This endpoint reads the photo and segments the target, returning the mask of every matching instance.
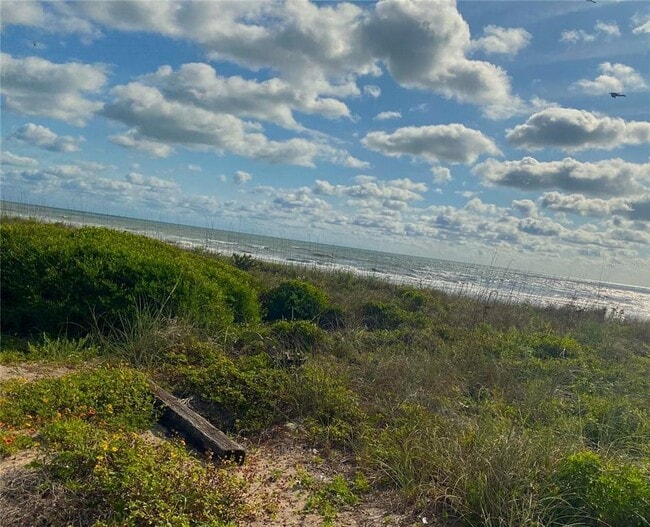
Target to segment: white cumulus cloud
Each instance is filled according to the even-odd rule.
[[[450,182],[452,179],[451,171],[447,167],[437,166],[431,166],[431,172],[433,177],[433,181],[438,184],[444,184]]]
[[[400,112],[396,111],[384,111],[377,114],[374,118],[374,120],[383,120],[400,119],[402,116]]]
[[[587,149],[612,149],[626,145],[637,145],[650,143],[650,122],[638,121],[626,121],[620,118],[604,116],[587,111],[567,108],[548,108],[532,115],[524,124],[518,125],[507,132],[506,137],[509,143],[515,146],[532,150],[551,147],[569,151],[577,151]]]
[[[234,174],[233,178],[233,182],[237,185],[242,185],[246,183],[252,179],[252,175],[250,173],[243,171],[239,170]]]
[[[631,92],[647,90],[648,86],[641,74],[632,67],[619,63],[604,62],[599,65],[601,74],[592,80],[586,79],[582,79],[575,82],[571,88],[581,90],[583,93],[591,95],[599,95],[606,94],[610,92],[620,92],[627,91]]]
[[[149,31],[179,39],[188,39],[201,45],[211,60],[226,60],[254,70],[270,69],[294,88],[332,97],[346,97],[360,95],[357,78],[366,75],[381,75],[383,65],[401,86],[426,89],[461,102],[482,106],[488,115],[497,115],[506,105],[511,110],[522,103],[512,92],[507,72],[492,63],[467,58],[472,49],[469,27],[452,0],[383,0],[371,5],[348,3],[324,4],[300,0],[281,2],[183,2],[177,1],[141,2],[125,0],[118,2],[80,2],[74,5],[78,14],[97,24],[124,31]],[[524,45],[527,36],[519,29],[487,29],[485,47],[492,51],[511,51]],[[374,97],[381,93],[373,84],[364,87],[364,93]]]
[[[650,163],[641,164],[633,163],[617,158],[594,162],[582,162],[569,157],[558,161],[543,162],[530,157],[525,157],[521,160],[501,161],[490,159],[472,168],[472,173],[478,176],[487,184],[517,188],[523,190],[548,190],[557,189],[570,192],[602,196],[626,196],[645,191],[650,180]]]
[[[532,36],[529,32],[522,28],[505,28],[493,25],[489,25],[484,28],[484,36],[472,41],[471,44],[472,49],[481,50],[488,54],[503,54],[514,55],[531,43]]]
[[[637,15],[631,20],[635,26],[632,33],[636,35],[641,34],[646,34],[650,33],[650,15],[643,16],[641,15]]]
[[[139,150],[147,153],[155,157],[163,158],[168,156],[173,152],[173,148],[167,144],[142,138],[136,129],[131,129],[124,133],[109,136],[109,141],[120,146],[127,148]]]
[[[5,150],[0,151],[0,165],[9,165],[19,167],[30,168],[34,168],[38,166],[39,162],[37,159],[25,156],[21,156]]]
[[[46,127],[32,123],[28,123],[19,129],[10,136],[12,139],[51,151],[70,153],[79,151],[81,142],[85,141],[83,137],[61,136]]]
[[[386,156],[395,157],[406,155],[420,158],[432,163],[442,162],[457,163],[473,163],[482,154],[500,155],[500,152],[493,140],[486,136],[480,131],[468,128],[460,124],[448,124],[417,127],[413,126],[400,128],[391,133],[376,131],[370,132],[362,139],[362,143],[369,149],[380,152]]]
[[[59,119],[74,125],[82,126],[103,106],[101,102],[90,99],[86,96],[99,93],[107,81],[105,67],[101,65],[82,64],[77,62],[55,63],[38,57],[16,58],[3,52],[0,57],[2,64],[0,72],[0,90],[9,109],[31,116],[44,116]]]
[[[560,41],[574,44],[580,42],[593,42],[599,39],[617,37],[621,35],[620,30],[616,22],[605,22],[598,20],[594,26],[593,32],[589,32],[582,29],[572,29],[563,31],[560,38]]]

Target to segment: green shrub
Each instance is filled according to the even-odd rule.
[[[137,305],[147,305],[153,310],[163,310],[167,315],[189,317],[197,324],[217,328],[232,323],[255,319],[258,314],[258,306],[246,275],[227,265],[206,257],[186,252],[167,244],[141,236],[99,228],[75,228],[31,222],[17,222],[0,225],[3,270],[0,282],[3,311],[2,330],[24,335],[36,332],[58,334],[62,330],[83,335],[96,318],[108,324],[115,323],[118,317],[131,317]]]
[[[37,428],[53,421],[75,418],[84,419],[92,423],[101,423],[105,426],[130,430],[139,430],[149,427],[155,418],[153,400],[146,376],[126,368],[111,368],[94,371],[70,374],[59,378],[43,379],[28,383],[22,379],[13,379],[3,383],[0,393],[0,421],[5,426],[31,428]]]
[[[405,288],[400,291],[399,295],[406,308],[410,311],[417,311],[423,309],[429,302],[429,298],[426,293],[420,290],[412,288]]]
[[[628,447],[633,450],[639,447],[650,443],[650,417],[647,412],[638,407],[627,398],[619,398],[612,396],[607,398],[589,395],[581,397],[580,402],[584,412],[583,421],[583,434],[592,445],[604,448],[616,447],[621,448]]]
[[[404,310],[393,304],[372,301],[367,303],[362,306],[362,319],[364,324],[368,329],[375,330],[388,330],[397,329],[408,320],[407,314]]]
[[[320,348],[325,343],[326,335],[323,330],[311,322],[300,320],[290,321],[284,320],[273,323],[271,327],[271,333],[284,349],[305,352]]]
[[[302,280],[291,280],[283,282],[276,287],[265,293],[262,297],[262,304],[266,312],[266,319],[271,321],[284,319],[291,320],[315,320],[327,307],[329,301],[324,291]]]
[[[233,253],[231,258],[234,266],[239,269],[245,271],[249,271],[254,267],[256,263],[251,254],[243,254]]]
[[[324,310],[318,317],[317,323],[322,329],[329,330],[340,330],[346,328],[346,315],[342,308],[335,306],[331,306]]]
[[[329,368],[327,364],[313,363],[309,362],[295,372],[287,389],[288,409],[288,415],[302,419],[313,440],[326,445],[345,445],[351,438],[356,425],[362,421],[364,416],[357,394],[348,387],[344,379]]]
[[[332,525],[340,509],[345,506],[353,506],[358,504],[359,498],[355,492],[362,492],[366,487],[367,483],[361,474],[350,484],[343,475],[337,474],[327,483],[321,483],[305,478],[309,484],[310,495],[304,507],[304,512],[316,512],[323,517],[323,524],[326,526]]]
[[[570,358],[575,357],[580,353],[582,349],[579,343],[572,337],[549,332],[550,333],[538,333],[534,334],[529,337],[529,344],[532,349],[533,356],[540,358]]]
[[[183,396],[194,396],[196,404],[206,416],[223,428],[245,434],[255,433],[283,419],[285,407],[284,396],[289,375],[285,370],[276,367],[270,356],[264,353],[253,356],[244,356],[237,358],[229,357],[215,349],[208,365],[202,366],[177,366],[173,374],[175,378],[175,391]]]
[[[108,434],[82,421],[70,421],[48,431],[52,447],[43,467],[53,483],[58,483],[78,496],[74,509],[60,512],[69,520],[61,525],[79,525],[142,527],[153,525],[224,527],[237,520],[241,521],[246,509],[242,493],[245,482],[226,468],[216,466],[212,463],[202,463],[188,455],[182,442],[150,442],[138,435],[120,432]],[[87,522],[79,523],[82,517]]]
[[[583,451],[569,456],[561,461],[556,472],[557,492],[572,509],[564,513],[568,517],[573,516],[584,525],[594,526],[607,525],[611,527],[646,527],[650,519],[650,480],[648,473],[625,462],[607,462],[596,453],[589,451]]]

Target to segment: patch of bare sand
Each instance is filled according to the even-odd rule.
[[[7,473],[23,468],[37,459],[39,450],[35,449],[28,449],[16,453],[0,460],[0,477]]]
[[[352,475],[354,468],[350,459],[332,453],[326,456],[305,444],[298,434],[286,427],[280,427],[273,430],[270,437],[257,446],[249,446],[245,465],[235,469],[249,482],[245,498],[256,512],[254,517],[245,524],[251,527],[280,526],[284,527],[323,526],[323,518],[315,513],[306,513],[304,510],[310,495],[310,490],[301,484],[307,475],[317,482],[327,483],[336,474]],[[341,510],[334,521],[333,525],[355,527],[404,526],[413,524],[413,517],[394,513],[389,510],[391,500],[385,496],[369,495],[360,495],[360,502],[353,507],[347,507]]]
[[[27,381],[32,381],[43,378],[54,378],[63,376],[73,371],[71,368],[59,365],[53,365],[45,363],[19,363],[21,364],[0,365],[0,383],[15,378],[21,378]]]

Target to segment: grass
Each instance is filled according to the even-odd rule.
[[[213,327],[135,299],[109,323],[71,339],[58,333],[19,338],[3,335],[0,361],[32,360],[80,364],[88,360],[96,361],[98,371],[58,381],[4,382],[0,410],[3,437],[14,437],[4,449],[7,454],[39,443],[47,449],[46,462],[32,477],[50,486],[53,502],[71,499],[82,517],[98,502],[101,515],[90,518],[98,525],[140,525],[163,519],[175,525],[199,525],[204,512],[216,521],[245,524],[246,506],[235,499],[238,482],[224,473],[184,472],[168,458],[173,454],[195,466],[177,443],[150,450],[131,434],[143,429],[153,417],[140,381],[142,371],[184,398],[225,431],[260,439],[271,426],[289,421],[295,423],[305,442],[321,449],[322,455],[344,455],[369,484],[369,492],[389,492],[399,497],[396,506],[436,520],[443,527],[557,527],[571,525],[622,527],[648,526],[650,519],[650,323],[604,317],[603,313],[500,303],[491,298],[473,299],[340,273],[233,260],[248,271],[241,278],[278,321],[257,318]],[[366,494],[342,475],[326,482],[302,481],[309,493],[308,508],[332,523],[341,508],[352,507]],[[179,491],[150,474],[156,464],[184,495],[193,496],[197,517],[179,504]],[[204,495],[195,487],[182,487],[186,479],[214,482],[215,495]],[[94,469],[105,444],[118,446],[104,469]],[[223,268],[229,263],[223,258],[202,256],[201,266]],[[126,475],[136,473],[152,483],[145,488],[134,487]],[[80,467],[75,476],[58,470],[71,459]],[[122,397],[136,397],[137,404],[125,407]],[[138,460],[131,454],[142,449],[148,453]],[[89,430],[88,423],[103,422],[96,430]],[[83,487],[92,493],[69,494]],[[115,380],[128,375],[129,383]]]

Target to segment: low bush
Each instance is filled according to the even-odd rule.
[[[47,378],[28,383],[22,379],[9,380],[3,383],[0,392],[0,421],[3,427],[37,429],[50,422],[74,417],[114,429],[139,430],[149,427],[155,418],[153,399],[146,376],[127,368],[103,368],[96,371],[70,374],[57,378]]]
[[[29,340],[2,334],[2,341],[0,345],[0,362],[48,361],[68,364],[79,364],[97,357],[99,353],[99,349],[89,336],[77,338],[68,338],[61,336],[51,337],[43,333],[40,337]]]
[[[399,292],[399,296],[408,311],[417,311],[426,307],[429,302],[430,298],[426,293],[420,290],[408,287],[410,288],[404,288]]]
[[[346,328],[346,315],[342,308],[335,306],[331,306],[322,311],[317,320],[319,327],[326,330],[340,330]]]
[[[319,315],[323,313],[328,306],[329,301],[325,292],[313,285],[301,280],[289,280],[281,283],[277,286],[262,295],[262,305],[266,312],[265,316],[268,321],[281,320],[316,320]]]
[[[361,309],[363,323],[368,329],[375,330],[388,330],[397,329],[408,320],[408,315],[404,310],[393,304],[372,301],[364,304]]]
[[[79,500],[74,510],[67,511],[68,522],[76,524],[82,517],[84,525],[139,527],[154,525],[163,525],[224,527],[237,519],[241,520],[247,510],[242,495],[244,481],[224,468],[209,462],[203,464],[189,456],[182,442],[148,442],[137,434],[120,432],[108,434],[84,422],[70,421],[49,432],[52,446],[50,456],[42,467],[53,481],[74,492]]]
[[[313,441],[328,446],[345,446],[350,444],[356,428],[364,419],[364,414],[358,396],[348,385],[344,378],[328,367],[328,363],[314,362],[307,362],[304,366],[294,372],[287,390],[288,415],[302,420]]]
[[[20,379],[3,382],[0,397],[0,454],[8,454],[27,447],[41,447],[37,467],[4,472],[1,479],[0,506],[3,527],[21,527],[28,525],[73,525],[103,527],[114,526],[143,527],[151,525],[164,525],[225,527],[235,521],[242,521],[247,512],[242,492],[245,481],[229,472],[226,467],[201,462],[190,455],[182,442],[148,438],[141,433],[151,427],[156,417],[147,379],[142,375],[127,368],[103,368],[92,372],[81,372],[54,379],[45,379],[29,382]]]
[[[121,317],[131,317],[137,305],[147,305],[153,310],[160,310],[171,316],[184,316],[203,326],[219,328],[231,323],[255,319],[258,315],[258,307],[254,293],[245,274],[228,265],[206,257],[184,251],[167,244],[144,237],[102,228],[75,228],[31,222],[14,222],[0,225],[3,269],[0,282],[3,311],[2,331],[25,335],[41,332],[57,335],[63,330],[73,334],[84,334],[96,319],[109,325]]]
[[[262,353],[253,356],[229,357],[224,353],[213,348],[209,362],[204,365],[176,366],[173,373],[174,383],[174,391],[184,397],[193,396],[194,403],[204,415],[224,429],[237,431],[242,434],[252,434],[282,420],[285,415],[286,403],[284,399],[288,382],[288,374],[286,370],[279,368],[268,354]]]
[[[311,322],[305,321],[285,321],[274,322],[270,329],[272,335],[284,350],[293,351],[303,353],[316,350],[322,347],[326,341],[326,333],[316,325]]]
[[[249,271],[255,266],[256,262],[250,254],[243,254],[233,253],[231,258],[234,266],[239,269],[245,271]]]
[[[303,486],[307,486],[310,493],[304,508],[304,512],[316,512],[322,516],[324,526],[332,525],[336,518],[340,509],[346,506],[354,506],[359,502],[359,498],[358,494],[367,489],[367,483],[364,477],[359,473],[353,482],[348,482],[343,475],[337,474],[328,483],[317,482],[311,478],[302,477]]]
[[[555,477],[556,485],[555,492],[564,499],[566,506],[563,514],[565,518],[571,518],[582,525],[597,527],[603,525],[614,527],[646,527],[650,518],[650,474],[623,461],[607,461],[592,451],[583,451],[568,456],[560,462]]]
[[[581,397],[580,402],[583,413],[583,434],[592,447],[626,449],[634,451],[650,443],[650,415],[628,398],[623,398],[612,396],[607,398],[591,395]]]

